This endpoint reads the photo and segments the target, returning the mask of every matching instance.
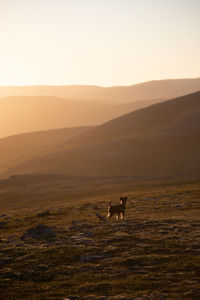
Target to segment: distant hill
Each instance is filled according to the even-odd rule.
[[[151,106],[128,114],[106,123],[100,126],[90,128],[76,136],[72,136],[55,147],[45,155],[38,154],[33,158],[20,163],[15,162],[6,169],[4,163],[4,175],[32,173],[50,173],[76,175],[85,175],[96,176],[100,175],[115,176],[143,176],[147,177],[166,176],[195,176],[200,177],[200,92],[195,93],[157,104]]]
[[[130,86],[114,87],[102,88],[104,87],[86,86],[44,86],[22,87],[0,87],[0,133],[0,138],[17,134],[52,129],[99,125],[103,123],[128,113],[156,103],[162,102],[168,99],[200,90],[200,79],[178,79],[176,80],[169,80],[153,81]],[[5,98],[1,98],[4,96],[10,96]]]
[[[88,100],[83,101],[79,100],[64,99],[55,97],[31,97],[24,96],[22,97],[11,97],[0,99],[0,138],[17,134],[45,130],[62,128],[86,126],[90,125],[99,124],[108,120],[108,116],[112,111],[110,106],[98,101],[93,102]]]
[[[11,96],[45,96],[60,97],[70,99],[76,99],[95,100],[99,100],[114,101],[114,103],[123,103],[142,100],[168,99],[173,98],[194,92],[200,90],[200,78],[193,79],[173,79],[153,81],[146,82],[129,86],[115,86],[111,87],[89,86],[45,86],[5,87],[0,87],[0,98]]]
[[[65,99],[54,97],[40,96],[42,97],[37,96],[33,97],[28,96],[18,97],[11,97],[0,99],[0,138],[17,134],[30,132],[41,131],[52,129],[78,127],[94,125],[98,125],[127,113],[152,104],[153,103],[163,101],[161,100],[153,101],[149,100],[145,101],[139,101],[128,103],[115,105],[107,103],[104,101],[98,101],[70,99]]]

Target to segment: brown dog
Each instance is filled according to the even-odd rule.
[[[128,197],[120,197],[120,204],[118,205],[113,205],[110,203],[109,202],[108,213],[107,218],[111,218],[113,215],[117,215],[118,219],[119,219],[121,215],[121,218],[124,218],[125,214],[126,204]]]

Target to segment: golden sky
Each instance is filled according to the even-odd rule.
[[[116,85],[127,85],[157,79],[200,77],[200,0],[194,0],[52,0],[0,0],[0,26],[1,30],[0,45],[0,85],[26,85],[45,84],[49,85],[78,84],[92,84],[105,86]]]

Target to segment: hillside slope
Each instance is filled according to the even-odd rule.
[[[109,120],[110,114],[112,118],[112,106],[105,103],[101,103],[98,101],[85,101],[74,99],[72,100],[53,97],[11,97],[0,99],[0,138],[17,134],[45,130],[62,128],[73,127],[78,127],[99,124],[108,120]]]
[[[9,175],[15,173],[19,174],[30,173],[51,173],[75,175],[88,175],[95,176],[99,175],[118,176],[125,175],[154,177],[159,176],[200,176],[200,170],[200,92],[182,97],[154,105],[144,109],[139,110],[91,129],[77,136],[71,138],[60,146],[54,148],[54,152],[49,152],[48,155],[40,156],[32,160],[14,166],[8,170],[5,174]]]
[[[98,125],[120,116],[144,107],[146,107],[154,103],[164,101],[164,99],[154,100],[139,101],[121,104],[112,104],[105,101],[89,100],[65,99],[54,97],[27,97],[11,97],[0,99],[0,138],[14,135],[24,133],[54,129],[77,127]]]
[[[81,127],[79,128],[72,128],[53,130],[43,131],[17,135],[0,139],[0,174],[9,168],[16,164],[24,163],[24,161],[32,159],[40,155],[54,152],[57,147],[62,145],[62,144],[67,142],[67,140],[73,136],[80,134],[89,129],[89,127]]]
[[[188,94],[200,90],[200,79],[178,79],[176,80],[168,80],[152,81],[130,86],[121,86],[104,88],[95,86],[45,86],[19,87],[0,87],[0,138],[17,134],[45,130],[72,127],[77,127],[98,125],[128,113],[178,96]],[[2,96],[10,96],[5,98]]]

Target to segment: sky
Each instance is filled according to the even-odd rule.
[[[109,86],[118,85],[129,85],[144,81],[172,78],[195,78],[200,76],[200,0],[194,0],[0,0],[0,86],[15,85],[72,85],[76,84]]]

